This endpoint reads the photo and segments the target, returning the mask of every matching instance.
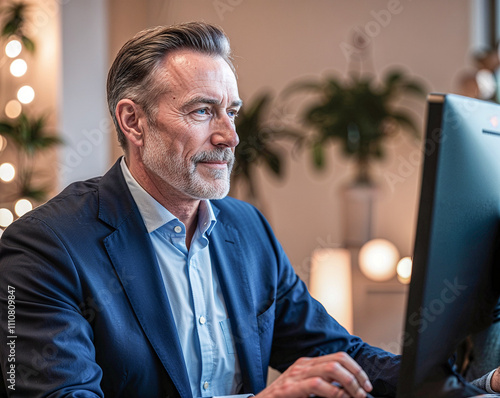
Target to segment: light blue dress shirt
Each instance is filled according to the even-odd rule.
[[[208,237],[217,222],[209,200],[201,201],[198,212],[198,224],[189,251],[186,245],[186,230],[184,224],[159,203],[141,187],[131,174],[123,158],[121,166],[125,180],[141,214],[156,254],[175,322],[186,365],[192,392],[194,397],[207,397],[227,395],[237,393],[242,385],[241,371],[235,350],[235,346],[218,276],[211,262]]]

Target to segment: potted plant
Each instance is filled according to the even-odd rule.
[[[310,140],[314,165],[318,168],[323,168],[326,162],[324,152],[326,144],[331,141],[340,143],[343,153],[356,161],[356,170],[355,183],[369,185],[374,183],[369,169],[372,161],[382,159],[385,153],[384,148],[385,141],[396,134],[400,128],[419,138],[419,131],[409,112],[399,108],[394,104],[403,94],[413,94],[421,97],[426,95],[423,85],[400,70],[391,70],[378,83],[373,75],[351,75],[346,79],[330,76],[314,81],[305,81],[293,84],[287,91],[293,92],[306,90],[317,94],[316,100],[311,103],[303,114],[302,121],[313,129],[314,134]]]
[[[232,175],[232,183],[244,185],[246,189],[246,199],[262,209],[263,205],[256,185],[255,176],[256,166],[263,164],[275,177],[281,177],[283,173],[283,155],[280,149],[276,144],[277,139],[292,138],[299,136],[295,132],[284,127],[282,123],[276,124],[272,122],[270,113],[272,101],[272,96],[268,91],[259,94],[247,105],[241,109],[236,120],[236,129],[240,141],[235,151],[235,166]]]
[[[314,94],[312,98],[307,98],[308,104],[301,118],[301,122],[313,131],[305,141],[312,150],[313,163],[319,170],[326,165],[325,146],[331,142],[339,143],[343,153],[356,163],[356,172],[352,182],[343,188],[344,207],[342,213],[344,217],[344,243],[351,247],[358,247],[371,238],[373,204],[378,191],[371,170],[372,162],[383,159],[385,152],[385,143],[400,131],[405,131],[416,137],[420,136],[419,131],[409,111],[398,106],[397,101],[405,95],[414,95],[420,98],[425,97],[426,91],[423,84],[417,79],[400,69],[392,69],[380,78],[373,73],[362,73],[362,65],[368,60],[369,43],[362,37],[353,37],[353,54],[349,57],[350,73],[345,77],[331,74],[323,78],[296,82],[285,90],[285,95],[289,96],[297,92]]]
[[[56,136],[48,134],[45,116],[35,117],[29,117],[25,113],[21,113],[15,120],[11,121],[4,120],[0,122],[0,134],[10,139],[15,145],[18,151],[18,164],[19,176],[17,180],[17,188],[16,197],[30,198],[37,202],[45,201],[49,189],[43,187],[34,187],[32,181],[34,174],[34,157],[38,153],[61,143],[61,139]]]

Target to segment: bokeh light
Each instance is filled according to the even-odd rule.
[[[33,205],[32,204],[29,200],[25,199],[19,199],[16,203],[14,209],[16,214],[20,217],[33,209]]]
[[[28,67],[26,62],[22,59],[16,59],[11,63],[10,67],[10,71],[12,75],[16,77],[20,77],[24,75],[26,72]]]
[[[32,102],[35,96],[35,94],[34,90],[31,86],[27,86],[27,85],[22,87],[18,90],[17,97],[20,102],[24,104],[28,104]]]
[[[0,152],[1,152],[6,148],[7,144],[7,140],[1,135],[0,136]]]
[[[11,211],[5,208],[0,208],[0,227],[6,227],[10,225],[13,222],[14,218],[14,217]]]
[[[10,58],[14,58],[18,56],[21,53],[22,49],[22,45],[20,41],[14,39],[8,42],[5,48],[5,52],[8,57]]]
[[[9,182],[13,180],[15,176],[15,170],[14,166],[10,163],[4,163],[0,165],[0,179],[5,182]]]
[[[6,116],[12,119],[14,119],[18,117],[21,113],[22,109],[22,107],[21,103],[17,100],[13,99],[8,102],[5,107],[5,112]]]
[[[396,267],[399,257],[399,253],[395,245],[389,241],[384,239],[373,239],[364,244],[360,250],[359,255],[359,266],[364,275],[368,278],[375,281],[385,281],[390,279],[396,275]]]
[[[409,283],[411,279],[412,267],[412,261],[411,257],[404,257],[398,262],[397,267],[397,277],[400,282],[404,284],[408,284]]]

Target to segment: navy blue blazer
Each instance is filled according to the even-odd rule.
[[[1,328],[0,345],[2,374],[7,388],[13,382],[6,378],[10,365],[8,344],[13,334],[7,329],[8,289],[15,297],[15,397],[93,397],[122,398],[191,397],[190,386],[170,306],[150,240],[138,209],[127,187],[118,162],[102,177],[72,184],[57,196],[12,224],[0,239],[0,294]],[[243,375],[243,392],[257,393],[265,388],[268,365],[282,371],[302,356],[315,356],[344,351],[356,359],[368,374],[378,395],[394,396],[399,365],[399,357],[370,346],[345,331],[309,294],[304,283],[298,278],[266,220],[253,206],[231,198],[212,202],[218,221],[209,238],[212,260],[220,279]]]

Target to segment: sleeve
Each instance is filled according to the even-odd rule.
[[[493,375],[496,370],[497,369],[495,369],[480,378],[475,380],[470,383],[474,385],[474,386],[486,391],[491,394],[496,394],[497,392],[491,389],[491,380]]]
[[[304,282],[298,278],[281,246],[272,233],[269,224],[264,220],[268,234],[271,238],[278,261],[275,321],[270,365],[282,372],[299,358],[305,356],[313,357],[342,351],[348,354],[357,361],[367,374],[374,388],[374,395],[391,397],[395,397],[401,357],[369,345],[356,336],[349,334],[336,320],[331,317],[320,303],[311,297]]]
[[[85,318],[80,280],[70,255],[54,231],[41,221],[31,217],[25,217],[13,223],[5,232],[0,240],[0,350],[1,369],[8,397],[55,397],[103,398],[99,384],[103,374],[96,362],[92,328]]]

